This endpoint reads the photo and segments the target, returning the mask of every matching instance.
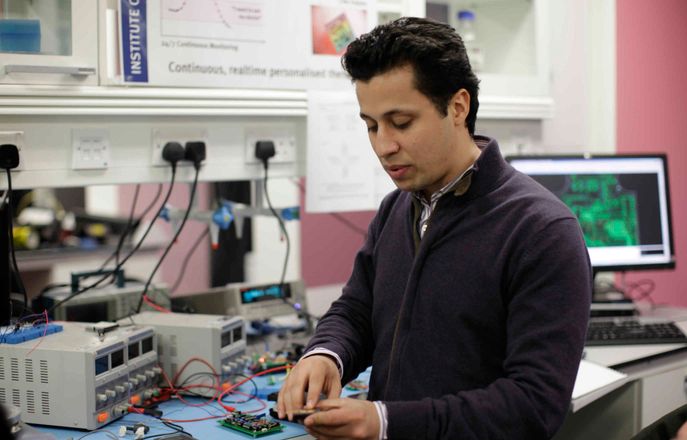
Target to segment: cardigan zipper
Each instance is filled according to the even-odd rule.
[[[386,380],[384,393],[383,395],[385,400],[388,399],[389,382],[390,382],[394,356],[396,348],[398,333],[403,310],[404,310],[407,291],[405,291],[403,296],[400,309],[397,318],[394,330],[389,360],[390,360]],[[434,209],[423,226],[422,238],[420,236],[420,241],[422,240],[435,213],[438,207],[438,202]],[[413,225],[414,230],[417,231],[416,225]],[[419,246],[415,249],[416,253],[418,252]]]

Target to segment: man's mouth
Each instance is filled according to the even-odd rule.
[[[403,177],[407,172],[410,168],[410,166],[406,165],[394,165],[392,166],[387,166],[386,169],[389,176],[393,179],[399,179]]]

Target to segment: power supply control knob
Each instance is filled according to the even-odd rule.
[[[147,377],[143,374],[137,374],[136,377],[141,383],[145,383],[147,379]]]
[[[230,373],[232,370],[230,366],[228,365],[223,365],[222,368],[223,373]]]
[[[153,367],[152,370],[157,374],[161,374],[162,370],[160,367]]]
[[[152,370],[147,370],[146,369],[145,374],[148,378],[153,379],[156,375],[156,373]]]
[[[150,390],[146,390],[143,394],[144,399],[146,400],[150,399],[153,395],[153,392]]]
[[[104,402],[108,400],[108,399],[107,395],[98,393],[100,394],[96,394],[97,401],[100,402]]]
[[[108,389],[104,391],[106,392],[105,393],[108,398],[112,398],[116,397],[116,392],[113,390]]]
[[[135,387],[136,386],[138,386],[139,382],[139,380],[137,378],[131,377],[129,379],[130,384]]]
[[[126,388],[124,386],[120,385],[117,385],[113,388],[115,388],[115,391],[121,394],[125,393],[126,392]]]

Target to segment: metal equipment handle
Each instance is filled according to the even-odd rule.
[[[76,76],[87,76],[96,74],[96,69],[93,67],[83,67],[61,66],[26,65],[4,65],[4,71],[6,74],[13,73],[24,73],[47,74],[66,74]]]
[[[124,273],[122,269],[117,269],[115,270],[97,270],[93,271],[73,272],[71,275],[71,289],[72,293],[76,293],[80,288],[79,284],[81,279],[90,277],[94,276],[98,276],[108,274],[115,274],[115,283],[118,288],[124,288],[125,282]]]

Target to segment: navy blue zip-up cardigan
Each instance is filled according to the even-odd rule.
[[[477,161],[468,190],[462,196],[449,193],[440,199],[417,250],[413,238],[413,195],[397,190],[387,196],[369,227],[368,238],[356,256],[352,274],[342,293],[319,323],[308,349],[319,347],[330,349],[342,358],[345,383],[372,364],[369,399],[384,401],[388,410],[388,439],[536,439],[552,437],[561,425],[569,407],[572,390],[584,344],[592,286],[592,275],[585,243],[577,220],[562,202],[530,178],[515,170],[503,159],[495,140],[480,138],[488,143]]]

